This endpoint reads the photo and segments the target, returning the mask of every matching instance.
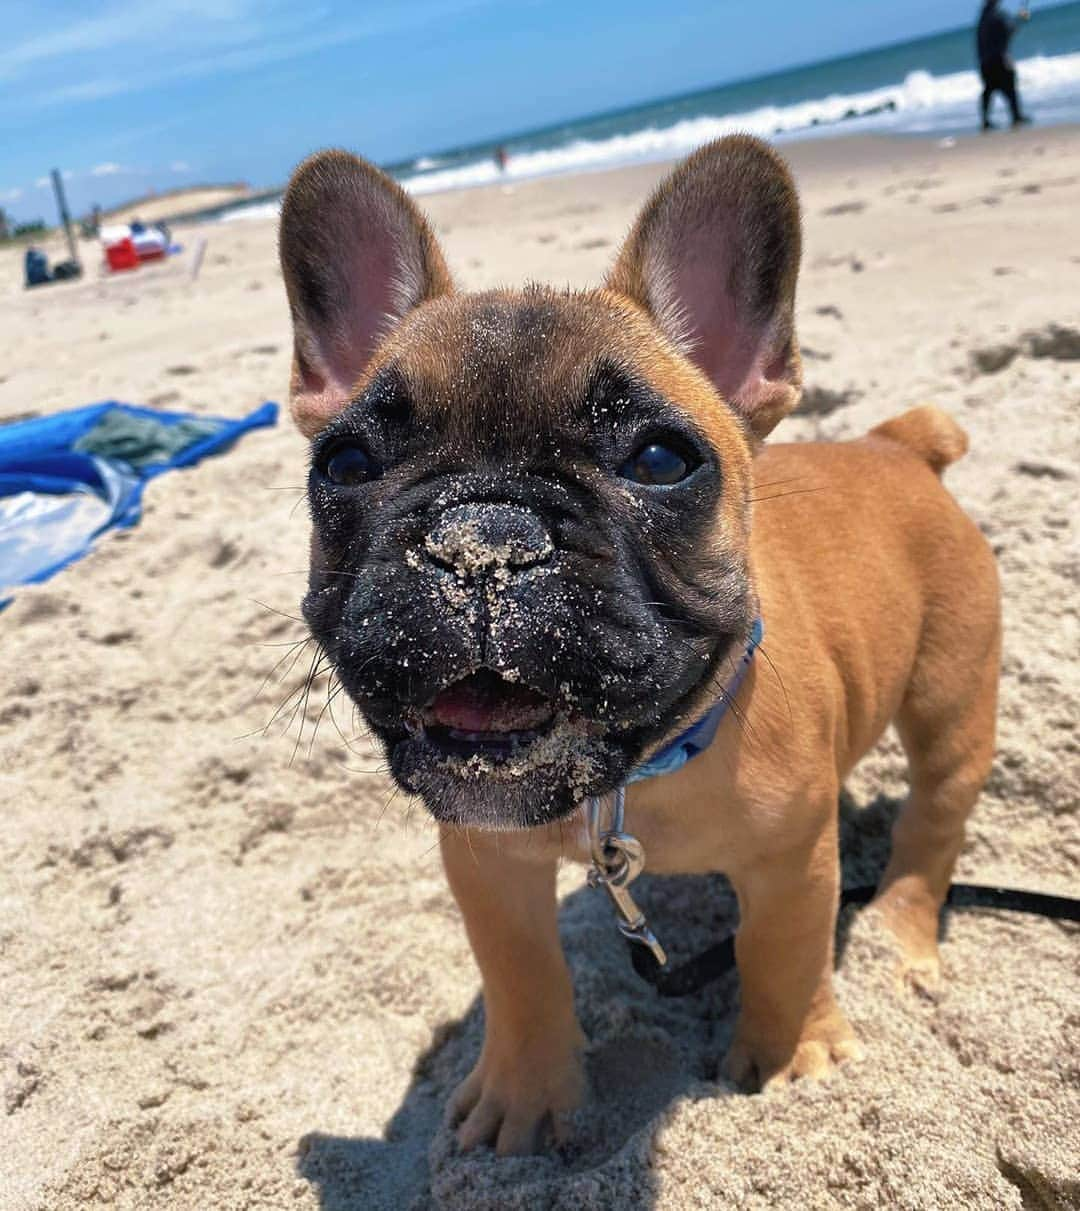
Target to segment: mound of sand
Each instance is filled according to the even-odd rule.
[[[359,1211],[614,1208],[1064,1208],[1080,1206],[1080,949],[1075,928],[1004,912],[951,914],[942,951],[948,980],[935,1000],[896,990],[886,944],[869,916],[844,920],[838,991],[870,1054],[826,1084],[746,1097],[716,1078],[737,1003],[732,979],[684,1001],[661,1002],[629,972],[606,902],[566,869],[561,923],[589,1048],[593,1099],[569,1154],[498,1162],[488,1153],[460,1156],[441,1120],[445,1096],[474,1060],[482,1033],[477,976],[424,813],[394,796],[377,754],[355,731],[342,699],[325,709],[325,677],[300,694],[312,657],[296,617],[306,561],[303,442],[287,428],[250,435],[232,453],[150,485],[144,520],[47,585],[23,591],[0,617],[0,798],[0,919],[1,1207],[15,1211],[139,1208]],[[971,433],[971,452],[946,478],[996,547],[1004,580],[1006,637],[999,754],[961,862],[961,877],[1076,894],[1080,864],[1076,552],[1080,367],[1075,358],[1080,257],[1067,253],[1080,205],[1080,136],[1040,132],[953,147],[847,142],[795,150],[808,223],[800,318],[812,407],[784,425],[786,439],[845,438],[927,397],[949,409]],[[5,318],[10,354],[0,375],[0,418],[111,397],[235,415],[286,390],[289,336],[270,223],[212,226],[203,276],[189,284],[180,259],[158,270],[13,296]],[[657,168],[430,199],[452,263],[467,286],[538,276],[580,284],[598,279]],[[890,739],[860,767],[843,797],[845,874],[860,883],[881,871],[887,826],[904,792],[902,754]],[[732,918],[722,879],[643,879],[642,898],[666,941],[682,955],[711,943]],[[794,495],[760,507],[798,508]]]
[[[244,184],[197,186],[155,194],[128,202],[107,212],[103,220],[108,223],[127,223],[137,218],[146,223],[161,221],[178,222],[192,215],[236,201],[243,200],[251,195],[251,188]]]

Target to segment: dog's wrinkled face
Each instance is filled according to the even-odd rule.
[[[732,649],[743,642],[757,610],[748,568],[750,450],[743,422],[719,402],[714,385],[633,300],[633,284],[579,295],[540,289],[473,296],[453,294],[431,235],[408,203],[364,169],[363,190],[378,182],[377,202],[385,213],[394,203],[384,268],[390,275],[376,302],[396,320],[388,333],[351,286],[323,266],[290,262],[305,196],[286,203],[281,244],[298,336],[293,410],[313,438],[309,493],[314,529],[305,618],[388,755],[395,778],[443,821],[507,829],[545,824],[572,812],[585,796],[618,787],[644,754],[696,714],[723,683]],[[352,257],[369,282],[379,274],[381,246],[362,242]],[[629,275],[625,252],[611,283]]]
[[[729,441],[728,460],[704,426],[647,378],[625,348],[625,315],[600,299],[535,291],[524,295],[448,298],[415,315],[394,341],[394,352],[314,444],[310,494],[318,550],[303,610],[346,687],[386,746],[395,776],[444,820],[468,820],[498,826],[538,824],[567,813],[584,797],[618,786],[645,749],[672,727],[753,619],[745,562],[745,457],[739,441]]]

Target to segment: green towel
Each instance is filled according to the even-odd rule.
[[[220,423],[213,420],[187,419],[171,425],[149,418],[138,417],[119,410],[106,413],[97,424],[76,441],[74,449],[80,452],[125,462],[139,469],[147,465],[164,461],[201,439],[217,431]]]

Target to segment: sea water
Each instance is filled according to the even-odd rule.
[[[781,143],[789,139],[867,133],[947,136],[978,129],[981,82],[974,65],[974,29],[970,27],[679,96],[456,149],[434,152],[385,167],[416,194],[680,157],[713,138],[732,132],[749,132]],[[1080,122],[1080,6],[1080,1],[1035,11],[1013,40],[1022,104],[1039,125]],[[234,209],[222,217],[252,217],[276,211],[276,202]],[[509,156],[505,171],[500,171],[493,158],[499,145]],[[996,118],[1006,121],[1004,102],[998,96]]]

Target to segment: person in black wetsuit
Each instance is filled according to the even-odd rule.
[[[1028,10],[1022,8],[1015,20],[1001,11],[999,0],[984,0],[977,31],[977,45],[980,68],[984,87],[981,98],[982,125],[984,130],[994,129],[989,117],[991,101],[996,90],[1002,92],[1010,107],[1014,126],[1031,120],[1021,111],[1016,84],[1016,71],[1008,52],[1009,44],[1019,23],[1029,18]]]

